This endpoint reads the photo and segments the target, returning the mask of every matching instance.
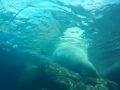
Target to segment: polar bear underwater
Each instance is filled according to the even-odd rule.
[[[80,28],[76,27],[72,27],[74,28],[68,28],[61,39],[60,43],[59,44],[53,54],[53,61],[68,69],[78,73],[82,75],[85,75],[94,77],[98,76],[98,74],[95,68],[92,63],[88,60],[88,58],[87,54],[85,50],[81,45],[79,45],[75,44],[79,42],[75,41],[76,38],[80,40],[80,37],[83,32],[80,32]]]

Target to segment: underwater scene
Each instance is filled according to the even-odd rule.
[[[0,0],[0,90],[120,90],[120,0]]]

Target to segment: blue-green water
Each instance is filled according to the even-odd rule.
[[[53,56],[54,51],[60,42],[65,42],[69,41],[75,43],[72,41],[80,42],[80,43],[84,41],[83,46],[87,45],[89,59],[93,64],[101,75],[106,75],[111,79],[115,81],[120,84],[119,80],[120,68],[120,31],[119,27],[120,23],[120,1],[118,0],[78,0],[74,1],[70,0],[0,0],[0,90],[16,90],[17,85],[16,83],[23,69],[28,65],[37,64],[41,58],[52,59],[52,54]],[[77,27],[83,32],[82,35],[74,32],[74,30],[69,34],[66,29],[73,27]],[[112,78],[110,77],[115,77],[117,78]]]

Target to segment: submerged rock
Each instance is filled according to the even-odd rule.
[[[101,78],[85,77],[75,72],[69,70],[55,63],[51,62],[41,62],[40,65],[36,66],[30,66],[28,67],[24,70],[22,75],[20,79],[20,86],[19,90],[119,90],[118,85],[116,83],[106,80],[105,80]]]

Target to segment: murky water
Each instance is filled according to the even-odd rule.
[[[77,46],[83,46],[88,49],[88,53],[89,59],[93,64],[101,75],[108,75],[110,78],[116,74],[119,74],[120,62],[120,32],[119,28],[120,20],[120,0],[86,0],[88,1],[82,0],[77,0],[73,2],[72,0],[15,0],[0,0],[0,73],[0,77],[1,81],[0,90],[8,90],[9,87],[9,90],[16,90],[14,89],[17,85],[13,87],[19,76],[19,74],[26,65],[30,65],[38,63],[41,58],[52,59],[52,54],[53,56],[54,51],[60,42],[65,42],[77,43]],[[78,32],[73,26],[79,28]],[[69,28],[73,28],[72,30],[68,30]],[[13,82],[10,78],[14,78]],[[115,81],[117,79],[111,78]],[[112,71],[114,73],[111,75]],[[16,68],[15,70],[12,68]],[[119,79],[119,75],[117,76]],[[15,75],[15,79],[14,76],[12,76]]]

